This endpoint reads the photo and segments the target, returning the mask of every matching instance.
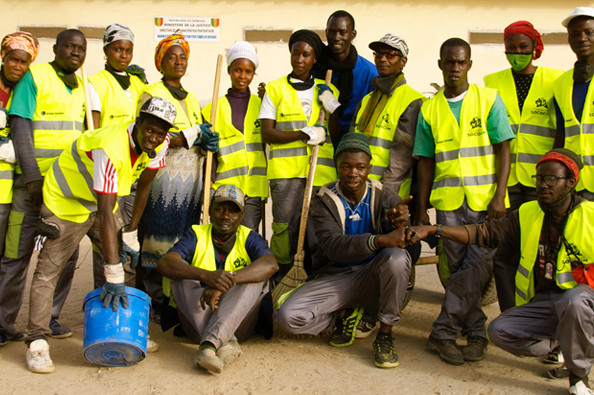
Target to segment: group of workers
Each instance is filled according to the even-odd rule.
[[[446,362],[457,365],[484,359],[488,340],[515,355],[546,355],[558,347],[557,360],[564,360],[571,394],[591,394],[588,377],[594,356],[594,277],[588,265],[594,264],[594,249],[587,239],[594,229],[594,183],[593,100],[589,84],[594,73],[594,9],[580,6],[562,21],[578,62],[566,73],[533,64],[544,49],[539,32],[527,21],[514,22],[504,30],[505,52],[511,68],[486,76],[484,88],[467,82],[472,63],[470,44],[456,37],[442,43],[438,63],[445,85],[429,100],[408,85],[404,75],[409,50],[404,38],[389,33],[369,44],[376,65],[359,55],[352,42],[356,36],[355,21],[347,11],[335,11],[326,22],[327,46],[313,30],[296,30],[288,40],[292,71],[251,93],[250,87],[260,60],[254,47],[246,41],[235,42],[226,53],[231,87],[216,103],[215,119],[211,120],[211,104],[201,109],[197,97],[182,86],[190,53],[189,43],[177,32],[157,44],[154,63],[163,78],[149,85],[142,69],[131,64],[135,37],[128,27],[112,23],[104,32],[105,69],[84,81],[75,74],[85,60],[86,38],[80,30],[68,29],[57,35],[53,62],[31,65],[40,49],[37,39],[25,31],[7,35],[1,43],[0,122],[6,124],[0,138],[0,342],[26,340],[28,369],[39,374],[54,371],[47,339],[71,336],[72,332],[57,321],[71,285],[81,239],[88,234],[94,246],[93,273],[105,307],[128,308],[125,284],[148,292],[155,308],[153,319],[200,344],[193,362],[211,372],[219,372],[242,353],[238,341],[250,336],[264,309],[260,308],[272,284],[290,270],[296,253],[301,213],[313,146],[320,146],[312,182],[315,190],[307,226],[308,280],[283,297],[272,317],[278,328],[290,333],[317,335],[331,328],[330,346],[345,347],[378,329],[373,345],[375,366],[388,369],[399,365],[391,330],[399,321],[412,268],[420,252],[420,239],[438,238],[449,272],[443,303],[426,345]],[[26,334],[17,331],[14,324],[22,303],[27,270],[36,240],[43,242],[33,277]],[[487,328],[480,296],[494,274],[502,314]],[[273,214],[271,246],[257,233],[269,189]],[[211,188],[210,224],[200,225],[202,188]],[[213,174],[203,174],[206,151],[215,152]],[[438,225],[430,225],[427,209],[434,206]],[[85,90],[92,116],[85,119]],[[459,332],[467,339],[464,345],[456,344]],[[149,352],[159,347],[149,340]],[[323,80],[331,69],[331,82]]]

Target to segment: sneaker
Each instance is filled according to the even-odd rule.
[[[569,394],[572,395],[594,395],[594,391],[592,391],[584,381],[585,380],[580,380],[575,384],[569,387]]]
[[[236,340],[230,340],[228,343],[221,347],[216,351],[216,355],[220,358],[222,362],[226,365],[230,363],[240,356],[242,352],[241,348],[239,344]]]
[[[29,346],[27,352],[26,357],[28,368],[31,372],[38,373],[52,373],[54,370],[54,366],[49,353],[49,345],[45,339],[39,339],[32,342]]]
[[[355,329],[360,321],[362,316],[363,310],[362,308],[355,308],[350,315],[346,316],[341,319],[336,321],[336,327],[329,341],[329,345],[337,347],[344,347],[349,346],[353,343],[355,336]]]
[[[158,351],[160,347],[158,343],[154,341],[150,338],[150,335],[148,335],[147,338],[147,350],[146,348],[147,353],[152,353]]]
[[[49,326],[49,327],[51,331],[51,337],[56,339],[60,339],[67,338],[71,336],[72,336],[72,331],[68,328],[64,327],[58,323],[58,321],[54,319],[51,319]]]
[[[203,368],[208,371],[212,373],[221,373],[224,365],[222,360],[216,355],[216,352],[213,348],[201,346],[198,350],[194,357],[194,364]]]
[[[569,371],[565,365],[562,365],[562,366],[551,369],[547,371],[547,377],[554,379],[564,379],[568,378],[570,374]]]
[[[24,341],[24,335],[22,332],[18,332],[17,331],[15,335],[9,335],[2,332],[0,332],[0,346],[6,345],[5,344],[9,341],[15,341],[13,342],[20,341]]]
[[[479,336],[468,336],[467,341],[467,345],[462,347],[462,352],[464,360],[474,362],[479,361],[483,359],[486,353],[488,342],[486,338]]]
[[[374,357],[375,366],[381,368],[393,368],[399,366],[398,356],[396,353],[393,343],[393,340],[391,334],[386,334],[378,333],[373,343]]]
[[[355,333],[355,338],[360,339],[365,338],[372,334],[378,326],[377,322],[371,317],[364,315],[363,316],[356,328]]]
[[[561,347],[557,345],[543,360],[544,363],[549,364],[563,364],[564,362],[564,358],[560,348]]]
[[[445,340],[437,339],[430,335],[427,342],[426,346],[429,351],[434,351],[438,353],[442,360],[451,364],[460,365],[464,363],[464,357],[462,352],[458,347],[454,340]]]

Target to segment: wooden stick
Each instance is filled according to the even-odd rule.
[[[95,129],[90,104],[90,98],[87,84],[88,82],[86,75],[85,65],[83,63],[80,68],[81,72],[81,78],[83,82],[83,88],[85,104],[85,109],[87,124],[87,130],[91,130]]]
[[[303,250],[304,246],[304,242],[307,226],[307,222],[313,188],[316,166],[318,157],[319,145],[315,145],[312,149],[312,153],[310,159],[310,164],[302,206],[297,249],[296,255],[299,255]],[[317,124],[323,125],[325,118],[325,111],[322,105]],[[326,85],[330,85],[332,70],[328,70],[325,77],[325,81]]]
[[[203,211],[202,224],[209,224],[209,219],[210,194],[212,165],[212,151],[207,150],[206,163],[203,190]],[[213,125],[210,130],[214,131],[216,116],[218,99],[223,57],[220,53],[217,58],[216,70],[215,77],[211,107],[210,122]]]

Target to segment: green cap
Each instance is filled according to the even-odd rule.
[[[349,150],[358,150],[367,153],[371,157],[371,153],[369,145],[369,141],[366,135],[361,133],[353,132],[349,132],[343,136],[335,151],[334,157],[336,161],[336,159],[342,151]]]

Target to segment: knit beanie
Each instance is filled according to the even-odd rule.
[[[347,150],[357,150],[367,153],[371,159],[371,153],[369,145],[369,140],[365,134],[353,132],[349,132],[343,136],[335,151],[334,157],[336,161],[341,152]]]
[[[227,63],[229,67],[236,59],[244,58],[250,60],[254,64],[254,68],[257,68],[259,63],[258,56],[256,50],[253,45],[246,41],[238,41],[233,44],[229,49],[227,53]]]

